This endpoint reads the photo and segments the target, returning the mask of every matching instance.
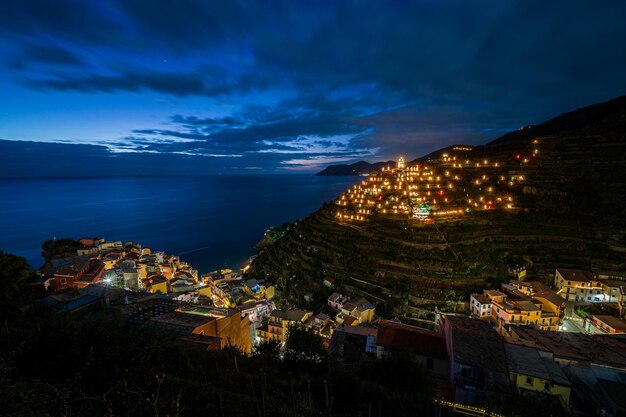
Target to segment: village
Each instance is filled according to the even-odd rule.
[[[513,211],[517,208],[513,192],[523,187],[527,168],[535,164],[540,152],[538,139],[533,139],[527,154],[516,153],[511,155],[509,161],[496,161],[472,158],[473,148],[468,146],[453,146],[449,152],[442,152],[438,157],[434,157],[423,163],[407,164],[401,156],[395,166],[383,167],[380,172],[371,172],[367,179],[356,185],[340,196],[335,202],[337,208],[335,216],[339,221],[359,223],[366,222],[372,215],[393,216],[402,216],[428,223],[433,221],[433,216],[441,220],[470,215],[471,213],[497,209]]]
[[[381,317],[375,302],[343,292],[332,277],[325,277],[321,285],[331,294],[320,312],[281,303],[279,292],[271,282],[246,275],[249,264],[238,270],[223,269],[200,275],[193,267],[176,256],[153,250],[138,243],[88,238],[79,240],[81,247],[74,256],[54,260],[46,272],[28,285],[42,294],[39,305],[76,317],[113,311],[127,321],[152,327],[194,349],[215,350],[233,346],[248,354],[264,343],[285,344],[292,326],[300,326],[320,337],[330,357],[339,362],[354,363],[368,356],[381,358],[394,352],[407,351],[432,374],[441,404],[459,410],[473,410],[485,400],[516,393],[549,395],[565,409],[574,412],[594,406],[597,416],[617,416],[624,412],[623,391],[626,375],[626,282],[623,278],[597,274],[587,271],[556,267],[551,284],[528,279],[525,266],[515,265],[508,269],[508,279],[497,288],[486,288],[480,293],[471,294],[466,304],[466,314],[436,311],[430,326],[417,326],[403,322],[396,317]]]

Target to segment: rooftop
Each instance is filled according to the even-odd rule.
[[[456,363],[481,369],[484,375],[484,385],[489,390],[509,392],[510,388],[504,343],[500,335],[485,321],[462,316],[444,315],[441,320],[448,329],[452,338],[453,359]]]
[[[612,335],[590,335],[581,333],[559,332],[543,331],[525,326],[518,326],[511,329],[513,333],[509,343],[522,344],[536,347],[543,351],[552,353],[556,357],[574,361],[587,362],[616,367],[626,368],[626,338],[617,337]]]
[[[158,323],[163,324],[194,329],[215,320],[215,317],[196,314],[191,314],[177,311],[173,311],[153,318],[151,320]]]
[[[472,294],[471,296],[475,299],[481,304],[491,304],[491,301],[488,296],[487,296],[483,294]]]
[[[304,320],[307,315],[312,313],[311,312],[297,309],[289,309],[287,310],[277,309],[271,312],[271,317],[276,317],[284,320],[291,321],[300,321]]]
[[[564,304],[565,300],[560,296],[553,291],[549,290],[550,291],[543,291],[537,292],[533,294],[533,298],[542,298],[558,306],[562,306]]]
[[[550,359],[541,357],[538,350],[534,348],[527,347],[509,344],[505,344],[505,348],[510,372],[539,378],[564,386],[570,386],[568,379],[558,365]]]
[[[593,317],[599,321],[600,321],[614,329],[620,331],[626,331],[626,322],[616,317],[608,315],[594,315]]]
[[[592,281],[597,280],[592,272],[576,269],[560,268],[555,269],[565,280],[572,281],[581,282]]]
[[[443,359],[447,359],[446,342],[444,337],[435,332],[401,323],[384,320],[380,320],[378,327],[377,338],[377,344],[386,347],[398,349],[409,349],[419,354],[431,357]]]

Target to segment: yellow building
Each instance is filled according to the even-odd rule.
[[[282,310],[276,309],[270,315],[268,325],[268,335],[266,335],[266,339],[282,342],[286,341],[289,326],[293,324],[307,324],[313,315],[314,312],[295,309]]]
[[[537,349],[510,344],[505,345],[510,380],[513,388],[521,394],[528,395],[544,394],[554,396],[558,398],[565,409],[569,409],[569,404],[571,392],[571,384],[557,363],[550,358],[542,357]]]
[[[160,275],[155,275],[143,280],[143,285],[148,291],[152,293],[156,293],[167,294],[168,292],[168,280],[164,276]]]
[[[359,298],[359,299],[348,301],[342,305],[341,310],[344,316],[351,316],[357,319],[358,323],[370,323],[374,320],[375,316],[375,306],[368,301],[367,299],[363,298]]]
[[[560,317],[561,309],[564,304],[565,300],[557,294],[552,291],[541,291],[532,295],[533,301],[540,302],[541,314],[541,320],[539,324],[541,329],[546,330],[556,331],[560,325],[561,321]]]

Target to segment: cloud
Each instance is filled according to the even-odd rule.
[[[45,46],[32,44],[24,46],[23,50],[20,54],[9,59],[9,65],[16,70],[23,70],[35,64],[40,64],[54,66],[79,67],[84,64],[81,58],[75,54],[63,48],[51,45]]]
[[[363,158],[389,159],[400,153],[417,157],[442,146],[461,142],[479,144],[526,123],[535,123],[567,110],[626,92],[626,50],[621,44],[626,35],[624,1],[605,1],[601,7],[581,0],[529,1],[500,0],[483,7],[463,0],[388,2],[283,2],[268,6],[262,2],[244,1],[218,3],[194,0],[155,3],[138,1],[87,2],[31,0],[6,0],[0,19],[0,51],[6,51],[10,68],[5,73],[29,88],[51,95],[70,92],[124,99],[129,92],[162,103],[172,117],[149,124],[146,117],[125,136],[104,141],[107,149],[116,153],[146,153],[236,159],[252,167],[311,167]]]

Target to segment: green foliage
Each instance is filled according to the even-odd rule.
[[[289,326],[287,340],[284,347],[284,363],[287,369],[296,373],[319,371],[321,365],[325,363],[326,353],[322,339],[319,335],[297,323]]]
[[[32,277],[34,273],[29,266],[25,258],[10,254],[7,254],[0,250],[0,300],[4,301],[9,300],[17,294],[27,280]]]
[[[619,317],[619,311],[615,303],[593,303],[588,305],[576,307],[575,311],[578,316],[582,318],[588,318],[594,315],[609,315]]]
[[[76,240],[68,238],[48,240],[42,244],[42,256],[45,260],[44,269],[50,266],[52,260],[64,258],[72,256],[76,256],[78,249],[83,248],[80,242]]]
[[[35,272],[31,270],[25,258],[10,254],[0,251],[0,318],[10,318],[15,315],[16,306],[15,303],[15,298],[28,280],[36,276]]]
[[[504,397],[502,401],[492,405],[492,409],[509,417],[534,417],[538,416],[553,417],[566,417],[570,415],[563,407],[556,397],[548,396],[540,393],[533,395],[526,395],[518,394],[508,397]]]
[[[10,416],[173,416],[224,415],[258,417],[264,401],[267,416],[291,416],[293,402],[300,417],[326,415],[325,380],[332,400],[332,415],[336,417],[364,414],[370,402],[382,407],[383,415],[405,416],[415,415],[414,410],[427,410],[432,401],[432,385],[428,379],[422,380],[421,368],[415,363],[405,363],[403,359],[379,363],[375,359],[357,367],[329,366],[319,337],[299,328],[293,328],[282,360],[277,343],[261,344],[250,357],[232,348],[211,352],[188,349],[170,337],[157,333],[150,327],[140,326],[107,316],[78,317],[41,314],[19,316],[10,328],[10,341],[5,332],[0,332],[0,364],[0,399],[3,403],[2,414]]]

